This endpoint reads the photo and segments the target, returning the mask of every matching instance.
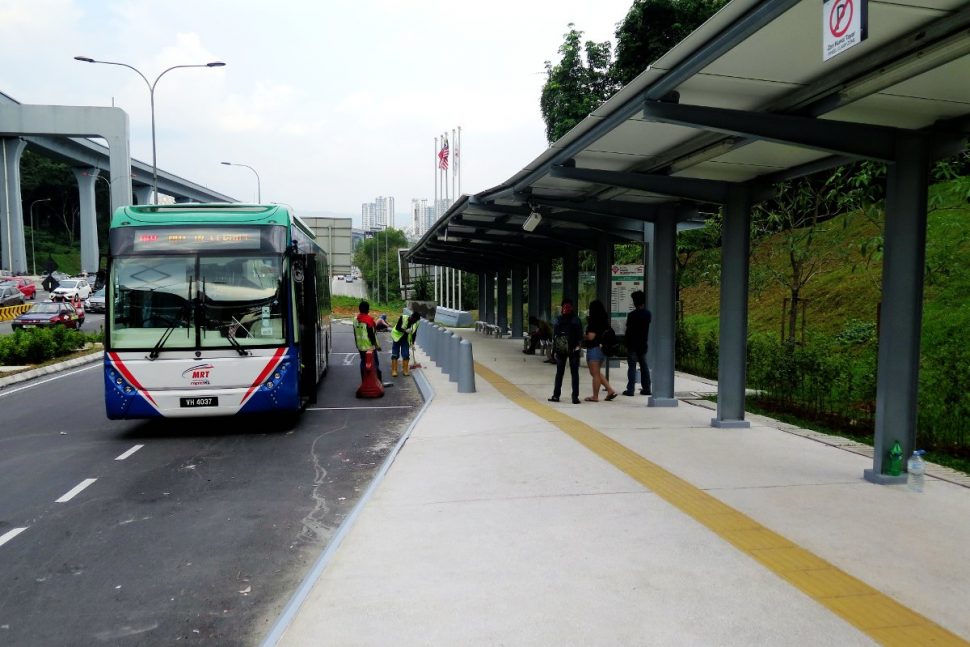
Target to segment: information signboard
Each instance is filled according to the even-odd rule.
[[[627,314],[633,310],[632,293],[638,290],[646,292],[645,273],[645,268],[643,264],[616,265],[612,266],[612,281],[610,312],[611,325],[618,336],[624,335]]]

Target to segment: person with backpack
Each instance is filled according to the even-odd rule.
[[[580,352],[583,335],[582,328],[579,318],[574,312],[572,299],[564,298],[561,307],[561,316],[556,320],[553,330],[553,354],[555,358],[557,367],[553,395],[547,400],[559,403],[566,364],[568,362],[571,374],[572,404],[580,404],[579,393],[579,374]]]
[[[602,302],[598,300],[590,302],[584,346],[587,350],[586,355],[588,369],[592,379],[592,395],[585,398],[586,401],[598,402],[600,386],[607,390],[606,401],[611,401],[617,397],[617,393],[602,374],[601,367],[604,361],[608,360],[608,351],[615,340],[615,334],[610,326],[609,318]]]
[[[652,314],[646,307],[646,295],[641,289],[630,294],[635,308],[627,315],[625,339],[628,366],[627,377],[627,386],[622,395],[631,396],[635,395],[636,377],[636,369],[639,364],[641,378],[640,395],[651,395],[651,379],[646,360],[648,345],[649,328],[652,320]]]
[[[410,348],[413,344],[421,315],[416,311],[410,315],[402,314],[391,331],[392,344],[391,365],[391,377],[397,377],[398,371],[398,358],[402,358],[403,368],[402,372],[404,376],[409,376]]]

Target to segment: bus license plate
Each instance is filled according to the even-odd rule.
[[[180,407],[184,408],[201,407],[211,407],[218,406],[218,397],[194,397],[186,398],[184,397],[180,399]]]

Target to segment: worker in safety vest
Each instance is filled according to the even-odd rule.
[[[382,374],[379,366],[378,353],[381,349],[376,334],[376,325],[374,320],[369,314],[369,302],[361,301],[358,308],[359,312],[353,324],[355,342],[361,358],[361,372],[363,373],[365,365],[365,354],[369,351],[373,351],[374,363],[378,379],[382,381]]]
[[[409,377],[410,347],[413,346],[419,321],[421,317],[420,313],[415,312],[410,315],[402,314],[391,331],[392,345],[391,363],[392,377],[397,377],[398,357],[403,359],[403,375]]]

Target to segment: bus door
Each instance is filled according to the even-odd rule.
[[[301,398],[312,404],[317,402],[318,348],[318,331],[319,321],[317,299],[316,255],[312,254],[298,254],[294,256],[294,263],[302,267],[294,270],[297,300],[296,307],[299,331],[300,363],[300,379],[299,392]]]

